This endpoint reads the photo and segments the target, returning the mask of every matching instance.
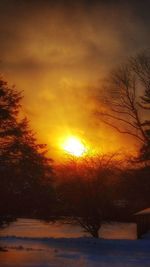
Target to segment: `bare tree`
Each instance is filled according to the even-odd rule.
[[[141,148],[139,157],[140,159],[148,162],[150,159],[150,118],[149,120],[150,112],[150,56],[148,53],[144,52],[131,59],[130,64],[131,62],[132,70],[135,72],[139,79],[141,85],[144,89],[144,93],[141,97],[141,101],[139,104],[140,106],[148,116],[147,115],[148,119],[146,117],[146,119],[142,121],[142,126],[147,137],[147,142],[144,143]]]
[[[79,165],[75,167],[75,171],[73,173],[71,167],[71,172],[69,175],[70,166],[66,167],[66,174],[68,177],[68,179],[61,179],[61,183],[57,186],[57,190],[58,196],[62,210],[61,214],[67,223],[75,223],[81,226],[86,232],[90,233],[93,237],[98,238],[99,236],[99,230],[102,224],[105,220],[109,221],[113,211],[114,205],[114,196],[116,196],[115,188],[117,176],[118,169],[116,167],[116,161],[114,153],[113,155],[102,155],[96,158],[88,158],[82,161]]]
[[[136,138],[140,142],[142,147],[149,144],[150,140],[150,135],[148,129],[150,126],[150,120],[145,118],[149,116],[148,112],[143,112],[143,110],[148,111],[150,108],[149,103],[150,105],[150,57],[145,53],[141,53],[136,56],[129,59],[127,63],[113,71],[110,76],[101,98],[101,103],[103,103],[103,107],[95,112],[99,117],[101,121],[117,130],[120,133],[127,134]]]

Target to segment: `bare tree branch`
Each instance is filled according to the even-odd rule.
[[[100,112],[99,115],[106,116],[112,118],[116,120],[121,121],[125,123],[138,130],[140,128],[138,127],[133,123],[130,123],[130,122],[122,118],[112,115],[112,114]]]
[[[143,143],[144,143],[144,139],[136,134],[133,133],[128,131],[122,130],[115,125],[107,121],[102,120],[103,122],[104,123],[109,126],[115,129],[120,133],[125,134],[127,134],[135,137]]]

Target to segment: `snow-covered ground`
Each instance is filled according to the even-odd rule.
[[[75,267],[79,266],[84,267],[142,267],[150,267],[150,240],[95,240],[92,238],[34,238],[27,238],[5,237],[0,239],[0,244],[4,245],[8,251],[6,252],[0,252],[0,267],[23,267],[27,266],[42,267]]]
[[[0,253],[0,267],[79,267],[146,267],[150,267],[150,239],[134,240],[107,240],[102,239],[96,240],[89,237],[77,237],[77,233],[75,233],[75,237],[62,238],[62,237],[42,237],[38,232],[42,226],[32,222],[32,232],[29,228],[24,234],[23,238],[23,232],[15,232],[16,223],[9,227],[11,228],[7,228],[1,232],[0,242],[0,246],[6,249],[6,252],[2,251]],[[31,222],[27,221],[30,229],[31,227]],[[126,228],[131,231],[131,225]],[[58,224],[55,230],[58,228],[60,229]],[[110,234],[110,230],[106,233]],[[14,236],[10,236],[13,232]],[[125,224],[123,228],[125,231]],[[23,226],[23,220],[22,222],[22,228]],[[44,235],[44,232],[40,233]],[[34,230],[37,234],[35,235]]]

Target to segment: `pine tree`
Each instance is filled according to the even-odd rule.
[[[16,216],[21,215],[28,215],[32,213],[39,213],[43,211],[42,205],[46,205],[47,200],[49,203],[48,207],[51,207],[51,202],[54,195],[52,187],[52,168],[51,160],[46,155],[46,145],[38,144],[35,135],[29,126],[29,121],[25,118],[20,120],[21,101],[22,97],[20,92],[17,92],[15,88],[9,88],[6,82],[0,79],[0,199],[1,197],[0,206],[0,211],[1,215],[10,213]]]

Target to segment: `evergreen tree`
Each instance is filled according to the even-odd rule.
[[[0,211],[1,215],[11,214],[17,216],[21,215],[40,214],[45,210],[45,213],[49,211],[51,204],[54,194],[52,187],[52,172],[51,159],[46,157],[46,146],[42,144],[38,144],[34,134],[32,130],[30,130],[29,124],[26,118],[22,119],[19,119],[20,113],[22,95],[13,88],[9,88],[6,82],[0,79],[0,199],[1,197],[0,206]],[[48,205],[47,209],[42,207]]]

